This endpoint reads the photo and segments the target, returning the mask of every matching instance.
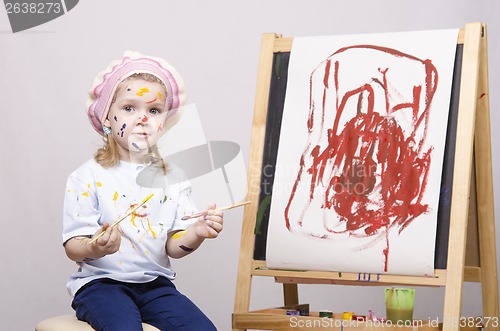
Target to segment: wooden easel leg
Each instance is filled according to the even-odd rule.
[[[283,284],[284,304],[285,306],[296,305],[299,303],[298,296],[298,285],[296,284]]]
[[[455,331],[459,329],[458,321],[461,317],[462,293],[464,278],[464,273],[469,194],[471,185],[471,173],[473,157],[473,148],[478,85],[480,44],[482,25],[478,23],[466,24],[465,30],[459,108],[457,126],[457,132],[454,175],[453,180],[453,188],[450,221],[450,234],[454,233],[449,245],[443,321],[444,322],[443,331]]]
[[[251,200],[252,204],[245,207],[241,241],[240,244],[240,255],[234,307],[234,314],[249,312],[252,278],[252,266],[255,235],[254,236],[255,222],[255,218],[259,197],[259,191],[255,189],[255,183],[260,183],[261,179],[262,153],[265,137],[265,133],[267,113],[267,101],[269,97],[269,90],[272,68],[274,42],[277,36],[269,33],[262,36],[261,49],[259,64],[259,72],[257,86],[252,132],[250,156],[250,160],[260,160],[251,165],[248,172],[248,185],[249,191],[247,195],[247,200]],[[236,326],[233,317],[233,331],[244,331]]]
[[[499,316],[497,260],[496,255],[494,206],[492,168],[490,123],[489,106],[488,64],[487,51],[486,27],[483,26],[483,31],[480,51],[479,84],[476,115],[475,155],[477,199],[478,228],[483,308],[484,322],[485,326],[484,330],[489,331],[497,330],[498,320]]]

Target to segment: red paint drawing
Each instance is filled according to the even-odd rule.
[[[404,231],[423,214],[428,213],[431,208],[424,201],[428,175],[433,156],[433,144],[428,138],[428,127],[433,97],[437,89],[438,72],[430,60],[421,59],[394,49],[369,45],[356,45],[339,49],[314,69],[310,77],[310,97],[307,124],[308,135],[306,147],[300,158],[298,172],[284,212],[286,226],[289,231],[305,233],[309,236],[329,239],[340,236],[357,237],[372,237],[374,241],[385,240],[383,255],[384,271],[388,271],[389,231]],[[308,199],[296,198],[298,191],[306,192]],[[319,209],[322,216],[317,218]]]

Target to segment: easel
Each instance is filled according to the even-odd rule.
[[[283,307],[279,308],[249,311],[252,277],[261,276],[274,277],[276,282],[283,284],[284,302],[285,307],[295,307],[299,304],[297,284],[334,284],[364,286],[383,285],[445,287],[443,321],[458,320],[461,316],[462,290],[464,281],[482,283],[483,316],[498,320],[499,316],[497,261],[496,257],[490,129],[487,45],[486,26],[480,23],[468,23],[460,32],[457,44],[463,44],[463,58],[461,71],[457,129],[458,134],[456,138],[447,265],[445,270],[435,269],[435,277],[424,277],[389,275],[381,274],[376,283],[360,281],[358,274],[332,272],[275,270],[267,269],[264,261],[254,260],[253,256],[259,193],[254,189],[249,191],[247,198],[253,203],[245,207],[233,320],[233,331],[250,329],[273,330],[342,330],[336,327],[307,328],[291,327],[290,316],[285,315]],[[261,173],[271,75],[274,53],[290,52],[293,38],[284,38],[272,33],[263,35],[261,50],[252,133],[252,141],[249,159],[248,187],[261,181]],[[444,325],[444,331],[460,330],[458,323]],[[490,322],[483,330],[491,331],[499,329]],[[376,330],[366,327],[342,329],[346,330]],[[318,318],[312,315],[296,317],[304,320]],[[417,330],[438,330],[425,326]],[[404,327],[392,329],[412,330]]]

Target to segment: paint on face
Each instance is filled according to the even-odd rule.
[[[136,91],[136,95],[141,96],[145,95],[143,94],[149,92],[149,89],[145,87],[142,88],[141,87],[137,93]]]
[[[125,122],[120,129],[120,132],[118,133],[117,134],[121,136],[122,137],[123,137],[124,131],[126,127],[126,126]]]
[[[115,98],[116,101],[110,106],[109,121],[105,123],[109,125],[115,134],[114,137],[119,147],[120,157],[124,159],[128,159],[132,153],[142,157],[143,153],[156,144],[160,134],[156,130],[159,124],[162,120],[164,116],[155,116],[165,108],[165,94],[164,87],[159,83],[145,81],[141,79],[134,79],[122,89],[118,89]],[[143,128],[136,128],[137,124],[145,126]],[[162,100],[159,99],[159,93],[161,94]],[[145,113],[148,118],[143,118]]]
[[[162,93],[160,92],[158,92],[157,95],[158,95],[158,99],[161,99],[159,100],[163,99]]]
[[[153,102],[157,101],[157,98],[155,98],[153,99],[144,103],[148,104],[153,103]]]
[[[145,114],[142,119],[140,120],[144,123],[148,122],[148,118]]]
[[[159,124],[157,129],[157,133],[161,132],[162,130],[163,132],[163,124]]]

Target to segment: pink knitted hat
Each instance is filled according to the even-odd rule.
[[[167,119],[171,118],[185,102],[186,96],[184,90],[184,84],[182,79],[175,69],[163,59],[146,56],[136,52],[126,51],[122,59],[114,61],[103,71],[99,73],[95,79],[92,87],[89,91],[89,97],[87,101],[87,113],[91,123],[94,128],[99,134],[104,135],[103,128],[103,124],[108,114],[115,91],[120,82],[135,73],[149,73],[159,78],[165,85],[167,94],[165,108],[167,112]],[[169,128],[174,123],[169,123]]]

